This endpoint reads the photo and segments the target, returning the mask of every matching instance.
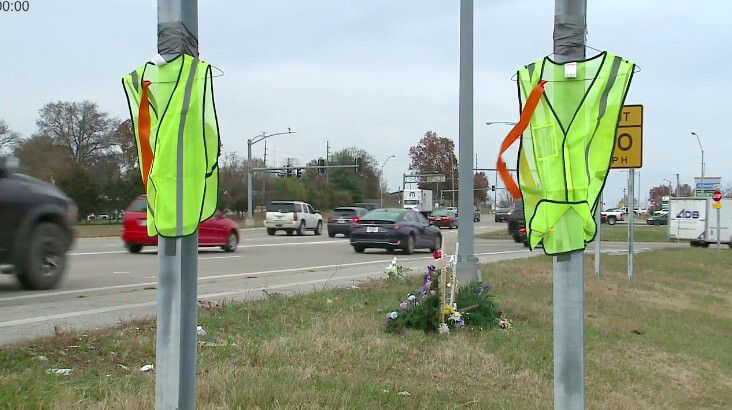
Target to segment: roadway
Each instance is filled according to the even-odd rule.
[[[156,280],[158,257],[155,247],[145,248],[141,254],[129,254],[118,237],[78,239],[69,254],[66,277],[57,289],[46,291],[27,291],[20,289],[13,276],[0,274],[0,345],[35,337],[53,334],[55,326],[83,330],[113,325],[121,321],[154,314],[156,309]],[[394,256],[380,250],[368,250],[363,254],[355,254],[345,237],[330,238],[326,235],[287,236],[281,233],[273,237],[261,229],[241,229],[242,240],[236,253],[225,253],[218,249],[199,249],[199,273],[198,290],[199,300],[252,300],[274,293],[302,292],[337,286],[357,286],[359,282],[370,278],[385,277],[383,269]],[[475,254],[484,262],[532,256],[542,252],[529,253],[521,244],[503,240],[476,240]],[[395,254],[403,264],[420,272],[431,260],[429,251],[419,251],[409,257]],[[452,254],[458,230],[442,230],[446,251]],[[486,220],[475,225],[476,232],[505,229],[505,225]],[[623,243],[609,243],[604,247],[612,253],[627,249]],[[638,243],[635,248],[641,251],[659,245]]]

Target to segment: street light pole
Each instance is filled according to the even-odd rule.
[[[156,409],[194,409],[196,393],[197,302],[198,231],[185,237],[159,237],[158,242],[159,267],[157,281],[156,356],[156,388],[155,403]],[[198,7],[197,0],[158,0],[158,43],[158,53],[167,61],[182,53],[198,57]],[[181,200],[182,191],[178,191],[176,200]],[[182,178],[182,170],[177,177]]]
[[[456,273],[460,283],[465,284],[475,280],[480,280],[480,266],[474,254],[474,180],[473,175],[474,111],[473,76],[474,54],[473,46],[474,0],[460,0],[460,31],[459,122],[459,154],[458,165],[459,169],[458,180],[458,255],[456,267]]]
[[[253,205],[253,176],[252,167],[253,169],[252,160],[252,146],[271,137],[281,135],[290,134],[294,134],[297,132],[293,131],[288,126],[288,131],[271,134],[267,135],[265,131],[261,134],[247,140],[248,155],[247,166],[248,170],[247,179],[247,218],[245,222],[245,226],[254,226]]]
[[[581,409],[585,408],[584,380],[584,250],[554,256],[553,271],[553,317],[554,409]],[[584,59],[586,42],[586,0],[555,0],[554,27],[554,52],[556,61],[560,64]]]
[[[702,183],[704,183],[704,180],[703,180],[705,173],[704,152],[702,145],[700,141],[700,137],[694,132],[691,132],[691,135],[694,135],[697,139],[700,148],[701,154],[701,173]]]
[[[395,155],[391,155],[385,159],[381,166],[381,171],[379,180],[380,200],[380,205],[383,209],[383,171],[384,167],[386,164],[390,159],[395,157]]]

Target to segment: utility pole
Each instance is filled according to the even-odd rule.
[[[676,197],[679,197],[679,190],[680,180],[678,172],[676,175],[677,182],[676,189]]]
[[[329,140],[327,140],[326,143],[327,144],[326,148],[326,152],[325,165],[328,166],[329,164],[330,149]],[[329,182],[329,176],[327,170],[326,173],[326,182]]]
[[[156,359],[156,409],[193,409],[195,405],[196,390],[197,308],[197,284],[198,232],[188,236],[167,238],[159,236],[158,253],[159,262],[157,300]],[[198,57],[198,31],[197,0],[157,0],[158,10],[158,53],[167,61],[182,53]]]
[[[705,168],[704,157],[704,151],[702,147],[702,145],[700,141],[700,137],[694,132],[691,132],[691,135],[694,135],[697,139],[700,148],[701,154],[701,175],[702,183],[704,183]]]
[[[481,280],[480,266],[474,254],[474,225],[473,218],[474,188],[472,160],[474,138],[473,134],[474,122],[473,68],[474,64],[473,37],[474,33],[473,26],[474,0],[460,0],[460,63],[459,108],[459,155],[458,164],[459,168],[458,209],[458,241],[459,245],[456,272],[458,279],[463,285],[475,280]]]
[[[585,405],[584,392],[584,251],[580,250],[554,257],[553,270],[553,335],[554,357],[554,409],[583,409]],[[554,48],[555,60],[560,64],[585,59],[586,31],[586,0],[555,0],[554,29]]]

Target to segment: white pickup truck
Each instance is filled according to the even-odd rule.
[[[618,221],[624,221],[625,211],[621,208],[612,208],[601,212],[601,218],[602,222],[606,222],[609,225],[614,225]]]

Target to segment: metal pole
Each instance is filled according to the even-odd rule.
[[[198,237],[197,232],[186,237],[168,238],[160,237],[158,246],[159,264],[157,301],[156,376],[156,409],[191,409],[195,408],[196,386],[195,379],[196,373],[197,317],[197,281]],[[182,53],[198,56],[198,41],[197,0],[158,0],[158,53],[167,59]],[[182,178],[183,170],[178,170],[178,178]],[[179,200],[183,192],[177,192]]]
[[[628,176],[628,198],[630,198],[631,206],[629,207],[628,248],[628,279],[632,281],[634,270],[634,214],[635,216],[634,207],[634,190],[635,174],[634,169],[629,169]]]
[[[452,191],[451,202],[451,206],[455,207],[455,177],[454,173],[455,169],[454,162],[453,158],[451,156],[451,181],[452,179],[451,187]]]
[[[717,213],[716,211],[717,217],[717,251],[718,253],[721,249],[721,221],[720,213],[721,209],[717,207]],[[721,201],[717,203],[721,205]]]
[[[248,156],[247,165],[248,169],[247,178],[247,218],[245,224],[247,226],[254,226],[253,205],[253,191],[252,158],[252,139],[247,139]]]
[[[603,206],[602,190],[599,196],[598,203],[595,214],[596,230],[595,245],[595,249],[594,266],[595,276],[599,278],[601,273],[601,225],[601,213]]]
[[[638,194],[638,205],[637,205],[640,209],[641,205],[641,176],[639,171],[638,174],[638,184],[637,188]]]
[[[584,251],[577,251],[554,257],[553,276],[553,327],[554,365],[554,409],[583,409],[585,404],[584,395]],[[554,38],[554,50],[556,62],[561,63],[585,59],[586,23],[586,0],[555,0]]]
[[[460,76],[459,99],[459,154],[458,165],[459,169],[458,182],[458,240],[459,244],[456,271],[459,282],[465,284],[475,280],[481,280],[478,260],[474,254],[474,213],[473,209],[474,197],[473,168],[473,115],[474,111],[473,82],[473,18],[474,4],[473,0],[461,0],[460,7]]]

